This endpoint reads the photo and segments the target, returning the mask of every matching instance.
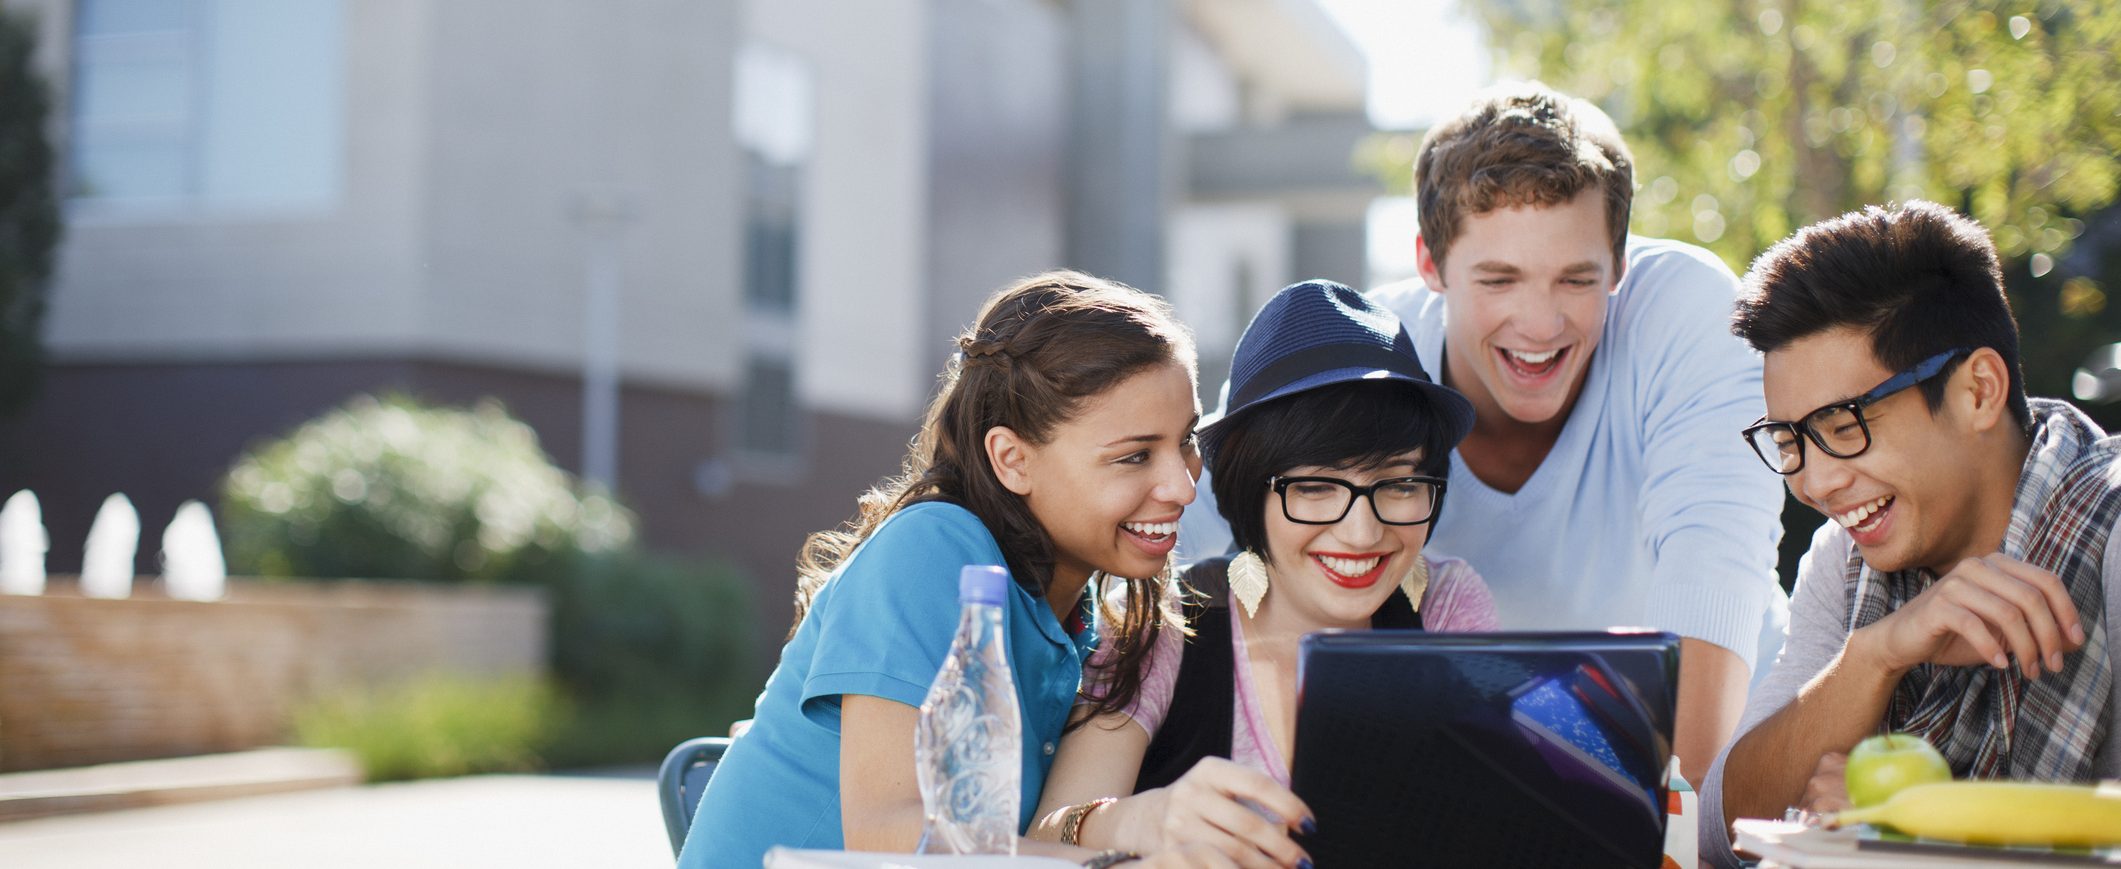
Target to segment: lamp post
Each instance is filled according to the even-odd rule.
[[[582,475],[615,492],[618,460],[618,432],[619,376],[618,361],[622,242],[625,229],[636,217],[631,197],[620,191],[578,191],[570,209],[573,220],[585,230],[589,240],[585,264],[584,305],[584,347],[582,367]]]

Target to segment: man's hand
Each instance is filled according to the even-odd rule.
[[[1682,637],[1673,750],[1681,762],[1681,774],[1690,782],[1703,782],[1713,761],[1729,741],[1742,715],[1750,675],[1743,659],[1735,652],[1704,640]]]
[[[1799,808],[1815,813],[1825,813],[1838,812],[1851,807],[1846,787],[1846,772],[1847,754],[1838,752],[1829,752],[1821,756],[1807,784]]]
[[[1861,647],[1867,660],[1897,676],[1925,662],[1956,667],[1986,663],[2001,670],[2011,666],[2007,656],[2015,656],[2026,679],[2038,678],[2042,668],[2059,673],[2065,653],[2081,648],[2086,638],[2077,612],[2060,580],[2054,574],[2000,554],[1963,560],[1907,604],[1851,635],[1850,647]]]

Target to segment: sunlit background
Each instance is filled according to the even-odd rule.
[[[411,728],[322,688],[410,686],[407,704],[454,708],[468,689],[421,675],[424,648],[525,677],[511,698],[469,705],[525,709],[524,750],[488,767],[639,760],[742,715],[789,623],[795,552],[805,534],[846,520],[860,491],[895,468],[956,333],[998,285],[1045,268],[1075,267],[1166,294],[1199,336],[1207,401],[1252,310],[1283,284],[1314,276],[1369,287],[1413,273],[1409,163],[1422,130],[1499,77],[1534,77],[1599,103],[1621,123],[1639,160],[1635,231],[1707,245],[1735,269],[1796,226],[1866,204],[1920,195],[1969,211],[1995,233],[2023,329],[2032,391],[2079,398],[2106,424],[2121,315],[2106,304],[2120,249],[2121,7],[2082,0],[2020,3],[1752,0],[1712,7],[1644,0],[687,0],[0,0],[10,22],[0,56],[0,494],[34,491],[49,538],[50,605],[71,606],[93,522],[116,492],[133,510],[135,603],[168,602],[163,531],[188,499],[207,504],[233,576],[226,602],[407,579],[492,598],[447,598],[497,639],[444,644],[412,614],[383,642],[325,641],[318,621],[225,652],[290,687],[269,715],[328,745]],[[0,770],[120,758],[52,743],[24,750],[20,710],[0,692]],[[0,672],[21,704],[30,669],[8,670],[30,597],[0,597]],[[131,749],[136,756],[232,747],[228,728],[207,720],[193,742]],[[101,667],[205,646],[176,642],[119,647]],[[280,666],[276,662],[393,655],[389,666]],[[39,642],[79,642],[48,618]],[[1791,513],[1793,546],[1815,517]],[[373,759],[425,750],[370,745]]]

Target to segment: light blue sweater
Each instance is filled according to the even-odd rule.
[[[1737,282],[1729,269],[1704,249],[1671,241],[1630,238],[1627,270],[1616,292],[1580,398],[1551,452],[1518,493],[1506,494],[1484,485],[1453,452],[1445,508],[1427,548],[1432,554],[1463,558],[1487,579],[1504,629],[1551,630],[1646,626],[1704,640],[1738,653],[1750,667],[1773,660],[1787,620],[1788,599],[1774,577],[1783,482],[1745,448],[1738,432],[1763,414],[1760,358],[1728,331]],[[1428,371],[1442,372],[1446,297],[1413,280],[1374,290],[1372,297],[1401,316]],[[1190,555],[1212,554],[1228,546],[1228,534],[1210,503],[1187,509],[1182,537]]]

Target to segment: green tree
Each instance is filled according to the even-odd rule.
[[[2121,208],[2114,207],[2121,175],[2121,5],[2105,0],[2035,0],[2011,6],[1988,0],[1498,0],[1460,0],[1484,29],[1504,76],[1534,78],[1601,105],[1618,123],[1636,158],[1638,185],[1631,228],[1638,233],[1701,243],[1741,272],[1758,253],[1801,226],[1867,205],[1919,197],[1958,207],[1988,227],[2005,261],[2005,277],[2020,324],[2026,387],[2035,395],[2069,395],[2071,373],[2087,353],[2121,336],[2121,305],[2107,305],[2105,286],[2121,276]],[[1362,158],[1404,189],[1410,177],[1414,139],[1380,136]],[[1785,512],[1783,571],[1786,581],[1820,516],[1793,503]],[[2121,424],[2121,404],[2087,408],[2110,430]]]
[[[2120,276],[2100,243],[2072,252],[2090,222],[2112,222],[2121,171],[2121,6],[2102,0],[2038,0],[2018,6],[1983,0],[1722,0],[1702,4],[1629,0],[1465,0],[1509,74],[1534,77],[1599,103],[1619,122],[1637,158],[1639,184],[1633,223],[1637,232],[1700,242],[1741,271],[1754,256],[1798,227],[1866,205],[1921,196],[1958,207],[1988,227],[2005,261],[2006,279],[2024,335],[2024,371],[2034,394],[2070,395],[2070,375],[2086,354],[2121,335],[2121,306],[2108,306],[2105,287]],[[2108,427],[2121,423],[2121,405],[2089,408]]]
[[[2102,0],[2038,0],[2025,4],[1907,0],[1727,0],[1670,4],[1657,0],[1465,0],[1486,27],[1502,68],[1597,102],[1619,122],[1638,160],[1637,232],[1701,242],[1741,269],[1760,251],[1802,225],[1869,204],[1923,196],[1960,207],[1989,228],[2006,260],[2031,261],[2041,274],[2085,230],[2081,218],[2113,201],[2121,187],[2121,86],[2121,6]]]
[[[21,410],[35,394],[42,355],[40,328],[45,306],[45,288],[51,276],[61,225],[53,180],[53,153],[45,135],[50,102],[46,84],[33,68],[34,29],[27,20],[0,11],[0,416]]]

